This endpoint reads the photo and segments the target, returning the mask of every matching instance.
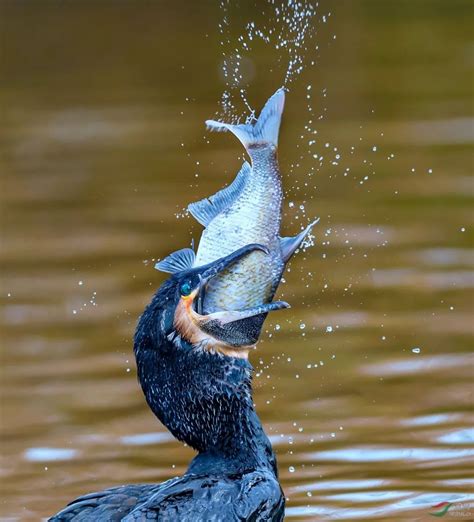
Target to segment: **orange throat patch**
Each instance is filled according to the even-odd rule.
[[[203,316],[197,313],[193,308],[193,304],[194,298],[198,295],[196,290],[188,296],[182,297],[177,305],[174,317],[174,327],[181,337],[194,346],[213,353],[244,359],[248,359],[249,350],[255,346],[249,346],[237,347],[230,345],[224,341],[216,338],[210,334],[202,330],[201,325],[208,321],[207,316]]]

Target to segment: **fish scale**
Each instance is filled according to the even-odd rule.
[[[238,310],[255,306],[271,300],[284,267],[278,238],[281,216],[282,191],[275,151],[270,147],[260,149],[253,159],[253,166],[249,181],[235,203],[215,218],[211,225],[203,231],[194,265],[198,266],[212,262],[250,243],[258,243],[268,247],[271,253],[267,256],[261,252],[254,252],[238,263],[215,278],[209,283],[204,302],[204,312],[209,313],[220,310]]]

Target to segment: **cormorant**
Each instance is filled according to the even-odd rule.
[[[204,522],[283,521],[285,500],[278,478],[276,459],[269,441],[254,408],[251,383],[252,369],[247,357],[251,346],[244,341],[254,337],[252,318],[258,318],[256,324],[259,329],[261,315],[271,310],[285,307],[287,303],[271,303],[250,311],[218,313],[213,317],[199,315],[199,297],[210,279],[238,260],[257,249],[269,252],[261,245],[248,245],[223,258],[205,266],[174,273],[159,289],[137,323],[134,346],[139,380],[148,404],[153,412],[177,439],[186,443],[198,452],[184,475],[158,485],[142,484],[120,486],[79,497],[49,520],[53,522],[161,521]]]

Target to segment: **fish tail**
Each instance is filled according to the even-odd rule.
[[[253,147],[270,146],[277,147],[279,130],[285,99],[285,92],[284,88],[280,88],[269,98],[261,112],[255,124],[238,124],[236,125],[210,120],[205,121],[208,129],[218,131],[231,131],[241,142],[247,151]]]

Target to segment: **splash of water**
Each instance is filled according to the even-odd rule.
[[[220,5],[222,16],[218,26],[223,59],[221,67],[225,87],[221,99],[221,116],[234,123],[241,119],[237,105],[241,101],[248,112],[246,123],[255,120],[255,111],[248,100],[247,91],[253,72],[253,60],[252,55],[261,44],[270,49],[272,58],[266,69],[272,71],[275,65],[283,69],[276,78],[275,86],[284,86],[288,88],[301,74],[306,67],[315,64],[314,55],[312,61],[306,58],[319,48],[315,41],[317,24],[326,22],[331,13],[318,17],[319,3],[308,0],[262,0],[256,6],[260,15],[259,19],[237,19],[243,15],[232,0],[221,0]],[[241,27],[240,31],[233,33],[233,27]]]

